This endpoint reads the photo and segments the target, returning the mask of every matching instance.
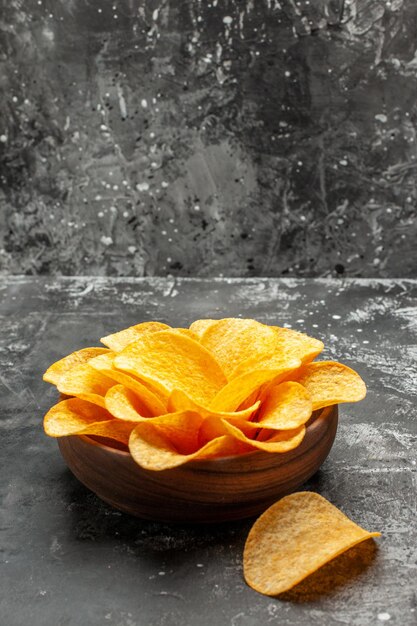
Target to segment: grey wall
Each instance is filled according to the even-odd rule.
[[[416,168],[417,88],[417,3],[413,0],[246,0],[0,0],[0,272],[9,273],[141,275],[286,275],[417,276]]]

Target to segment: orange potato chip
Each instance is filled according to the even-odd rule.
[[[93,347],[88,347],[74,352],[52,364],[47,370],[43,376],[44,381],[57,385],[64,374],[65,374],[77,365],[88,362],[91,359],[99,355],[103,355],[109,352],[107,348]]]
[[[346,402],[354,402],[362,400],[366,395],[366,387],[364,382],[361,378],[355,371],[348,367],[339,363],[330,361],[320,361],[307,364],[294,373],[294,379],[306,388],[310,395],[313,402],[313,411],[330,405]]]
[[[300,364],[300,360],[294,360],[285,367],[281,369],[271,370],[268,369],[264,370],[260,369],[245,373],[231,381],[220,390],[212,401],[209,406],[213,410],[231,412],[235,410],[250,397],[252,403],[254,399],[253,393],[259,389],[266,383],[273,381],[277,384],[284,378],[294,369],[298,368]]]
[[[287,430],[275,431],[268,439],[264,440],[254,439],[247,435],[234,425],[223,419],[223,423],[228,433],[237,439],[248,445],[261,450],[272,453],[282,453],[287,452],[299,446],[305,435],[305,429],[304,425],[292,430]]]
[[[89,361],[89,365],[106,376],[132,390],[140,400],[147,408],[144,414],[155,416],[167,413],[167,406],[166,397],[159,396],[132,375],[116,369],[113,364],[113,360],[115,356],[114,352],[109,351],[107,354],[100,356]]]
[[[216,416],[220,418],[234,418],[248,420],[259,407],[261,403],[258,401],[243,410],[230,412],[224,411],[216,411],[208,407],[205,407],[189,398],[184,392],[174,389],[170,395],[168,403],[168,408],[170,412],[189,410],[197,412],[203,417]]]
[[[102,343],[115,352],[119,352],[125,348],[125,347],[141,338],[144,335],[151,333],[170,329],[169,325],[156,321],[151,321],[138,324],[122,330],[116,333],[104,337],[100,339]]]
[[[244,409],[236,412],[230,412],[216,411],[191,400],[185,393],[179,390],[173,390],[169,398],[168,407],[169,411],[180,411],[189,410],[197,413],[204,418],[200,430],[200,441],[201,445],[210,440],[225,434],[228,434],[223,424],[222,419],[224,418],[235,424],[245,432],[253,432],[253,428],[246,429],[247,424],[251,424],[250,419],[254,416],[260,405],[259,401]],[[260,429],[256,425],[254,429]]]
[[[205,319],[198,319],[193,322],[189,327],[192,332],[199,338],[203,335],[205,331],[218,321],[219,320]]]
[[[220,416],[210,415],[210,418],[206,418],[196,411],[187,409],[166,414],[155,417],[145,417],[141,411],[141,405],[134,393],[120,385],[110,388],[106,396],[105,401],[107,410],[117,419],[127,420],[137,422],[145,422],[159,425],[161,430],[170,440],[175,447],[182,449],[187,437],[188,447],[197,448],[201,446],[204,438],[204,443],[223,434],[227,434],[226,430],[222,425]],[[212,420],[210,435],[208,429],[210,420]],[[202,430],[206,425],[203,438]]]
[[[243,562],[244,577],[248,585],[258,592],[270,596],[274,596],[287,591],[331,560],[355,545],[371,537],[381,536],[379,532],[368,532],[357,525],[320,495],[310,492],[298,492],[283,498],[273,505],[259,517],[250,530],[244,549]]]
[[[62,401],[53,406],[46,415],[44,419],[44,429],[46,434],[53,437],[59,437],[71,435],[94,435],[106,437],[127,444],[129,439],[130,434],[135,424],[116,420],[104,409],[79,398],[72,398]]]
[[[197,342],[199,341],[199,337],[190,329],[186,328],[172,328],[171,331],[176,333],[181,334],[192,339]]]
[[[276,342],[276,334],[273,328],[251,319],[226,318],[209,325],[200,337],[200,343],[212,353],[229,379],[238,366],[243,362],[249,359],[257,361],[270,354]]]
[[[97,371],[87,363],[82,363],[74,367],[61,377],[57,385],[57,389],[62,393],[69,396],[74,396],[84,400],[88,401],[104,408],[104,398],[109,388],[115,384],[115,381]]]
[[[181,334],[170,331],[162,331],[157,333],[149,334],[127,347],[115,357],[114,364],[116,368],[129,372],[145,382],[151,384],[163,393],[169,394],[174,389],[179,389],[183,391],[192,399],[203,404],[210,403],[217,393],[227,382],[223,372],[213,356],[202,346],[197,342]]]
[[[320,341],[305,334],[286,328],[282,328],[273,326],[268,328],[274,333],[274,340],[272,348],[269,353],[261,354],[252,354],[245,360],[241,362],[231,374],[232,379],[233,378],[253,369],[275,369],[283,367],[291,360],[298,359],[303,363],[309,362],[319,354],[324,348],[324,344]]]
[[[271,429],[291,430],[299,427],[307,422],[311,416],[313,408],[312,401],[309,392],[300,384],[296,382],[284,382],[280,384],[270,386],[262,401],[262,405],[257,417],[257,423],[259,427]]]
[[[323,351],[324,347],[323,342],[298,331],[292,329],[275,326],[272,326],[276,334],[279,348],[288,355],[299,359],[303,362],[310,361]]]
[[[226,422],[231,424],[237,428],[249,438],[247,439],[253,439],[257,431],[259,431],[259,425],[255,422],[251,421],[244,416],[247,410],[237,413],[233,413],[225,414],[229,417],[222,417],[220,412],[218,415],[214,414],[206,416],[201,424],[199,438],[200,444],[203,445],[209,441],[223,435],[230,435],[225,423]]]
[[[135,461],[142,467],[149,470],[158,471],[174,468],[196,459],[209,459],[237,454],[251,449],[231,436],[222,436],[210,441],[205,445],[199,448],[198,429],[192,430],[196,438],[192,442],[188,439],[184,442],[183,436],[196,426],[200,417],[196,414],[189,413],[186,417],[184,412],[183,423],[175,433],[175,423],[171,419],[169,431],[164,424],[155,424],[150,420],[137,424],[129,439],[129,450]],[[190,415],[195,415],[191,419]]]
[[[115,385],[108,390],[105,397],[105,406],[112,416],[119,420],[140,421],[147,419],[152,419],[148,407],[142,401],[142,399],[129,389],[120,384],[121,385]]]

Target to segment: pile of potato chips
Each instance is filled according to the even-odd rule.
[[[54,363],[44,375],[44,380],[55,385],[60,393],[67,397],[51,408],[44,419],[45,432],[50,436],[89,435],[107,438],[125,446],[139,465],[147,470],[166,470],[196,459],[211,459],[261,450],[273,453],[282,453],[295,448],[302,442],[308,422],[314,411],[330,405],[361,400],[366,394],[365,384],[356,372],[337,362],[312,360],[324,349],[322,342],[291,329],[266,325],[250,319],[229,318],[220,320],[200,319],[191,324],[189,328],[173,328],[159,322],[144,322],[100,339],[106,348],[92,347],[82,349]]]

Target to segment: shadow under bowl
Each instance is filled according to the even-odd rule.
[[[148,520],[167,522],[221,522],[242,519],[260,514],[278,499],[297,489],[317,471],[330,452],[336,433],[338,421],[338,406],[331,406],[316,412],[307,425],[305,437],[297,448],[281,454],[256,451],[235,456],[208,460],[196,460],[176,468],[160,471],[145,470],[136,463],[128,452],[104,445],[88,436],[66,436],[58,439],[59,448],[69,468],[80,481],[100,498],[117,509]]]

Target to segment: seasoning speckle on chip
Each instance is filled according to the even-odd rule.
[[[70,398],[59,403],[48,412],[44,422],[45,433],[54,437],[89,434],[128,444],[133,459],[144,468],[155,471],[172,468],[197,459],[218,458],[260,450],[272,454],[282,454],[299,446],[317,410],[337,403],[358,401],[365,396],[366,387],[359,375],[347,366],[331,361],[312,361],[323,349],[323,342],[293,330],[267,325],[251,319],[227,318],[219,320],[207,319],[196,320],[187,328],[172,328],[163,322],[145,321],[102,338],[106,348],[90,347],[75,351],[49,367],[43,378]]]
[[[368,532],[356,524],[319,494],[311,492],[298,492],[283,498],[273,505],[259,517],[250,530],[245,546],[243,560],[244,576],[248,585],[260,593],[270,596],[274,596],[287,591],[328,562],[357,544],[371,537],[381,536],[379,532]]]

